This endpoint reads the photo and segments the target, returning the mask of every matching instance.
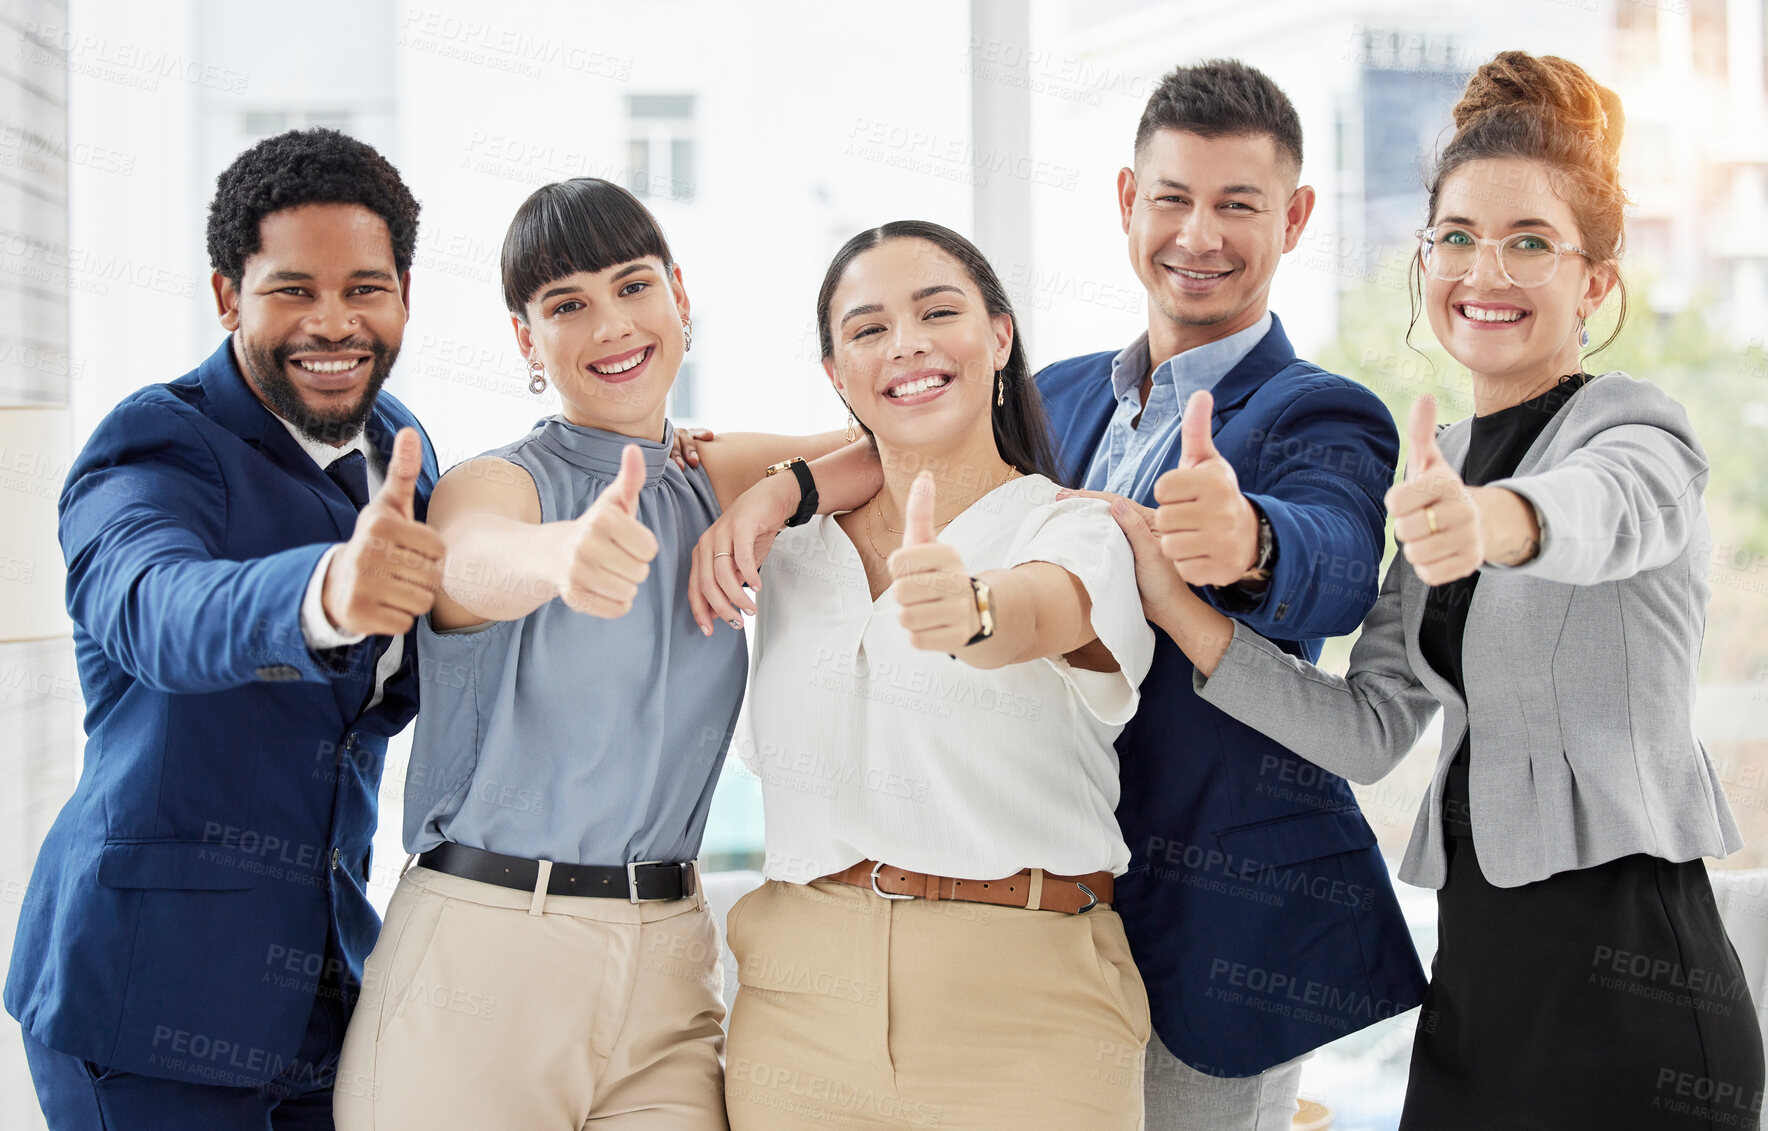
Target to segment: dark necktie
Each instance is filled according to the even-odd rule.
[[[369,502],[367,471],[367,461],[360,449],[354,449],[336,460],[325,468],[326,473],[344,492],[358,511],[364,508]]]

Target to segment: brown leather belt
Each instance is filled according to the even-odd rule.
[[[864,860],[843,871],[820,878],[866,888],[887,899],[923,898],[934,902],[942,899],[1079,914],[1112,900],[1114,889],[1112,873],[1103,871],[1081,876],[1056,875],[1039,869],[1026,869],[1005,878],[984,881],[936,876],[888,866],[874,860]]]

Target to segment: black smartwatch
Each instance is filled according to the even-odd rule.
[[[788,528],[802,525],[817,513],[819,501],[816,485],[807,463],[802,457],[793,457],[788,460],[770,466],[765,469],[765,476],[770,477],[782,470],[791,469],[798,481],[801,491],[801,499],[797,509],[785,524]]]

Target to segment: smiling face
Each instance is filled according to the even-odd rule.
[[[655,256],[647,256],[593,273],[577,272],[546,284],[525,305],[525,317],[512,317],[519,347],[527,360],[543,364],[549,381],[559,391],[567,420],[580,425],[652,440],[661,438],[667,396],[685,355],[683,323],[691,313],[679,267],[668,268]]]
[[[895,237],[853,257],[833,293],[830,308],[833,353],[823,364],[835,387],[884,448],[959,457],[972,450],[976,459],[997,460],[992,425],[995,372],[1006,365],[1012,346],[1012,320],[1006,315],[990,315],[978,287],[959,261],[927,240]]]
[[[260,224],[261,249],[246,260],[238,286],[217,273],[212,280],[222,326],[232,332],[236,359],[258,399],[313,440],[340,446],[360,432],[398,353],[408,315],[409,274],[397,274],[388,225],[378,214],[358,204],[308,204],[271,213]]]
[[[1215,340],[1255,324],[1266,310],[1270,283],[1282,254],[1294,247],[1314,206],[1314,189],[1296,184],[1298,172],[1269,135],[1206,137],[1186,131],[1162,128],[1148,138],[1137,153],[1135,168],[1119,172],[1120,213],[1132,264],[1149,297],[1151,345],[1164,336],[1178,351]]]
[[[1594,264],[1583,255],[1563,250],[1551,275],[1544,284],[1520,288],[1506,278],[1493,247],[1478,244],[1472,268],[1460,280],[1443,280],[1423,271],[1425,304],[1434,334],[1450,355],[1471,370],[1476,379],[1533,388],[1580,369],[1578,323],[1596,310],[1616,281],[1612,264]],[[1523,238],[1519,254],[1545,255],[1546,240],[1556,245],[1586,246],[1570,205],[1555,192],[1552,169],[1538,162],[1516,158],[1473,160],[1459,167],[1444,180],[1432,220],[1440,249],[1466,246],[1471,239],[1506,239],[1521,234],[1540,238]]]

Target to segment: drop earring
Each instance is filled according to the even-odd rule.
[[[529,364],[529,391],[534,395],[540,395],[544,393],[548,384],[544,366],[536,359]]]
[[[684,352],[691,351],[692,337],[692,326],[690,318],[684,318],[682,322],[682,327],[684,335]]]
[[[1000,372],[998,370],[995,375],[997,384],[997,396],[996,403],[997,407],[1004,406],[1004,381]]]
[[[854,442],[858,437],[858,433],[856,420],[850,408],[849,408],[845,434],[845,438],[848,443]]]
[[[1584,319],[1580,319],[1580,344],[1581,348],[1587,348],[1589,344],[1589,335]]]

